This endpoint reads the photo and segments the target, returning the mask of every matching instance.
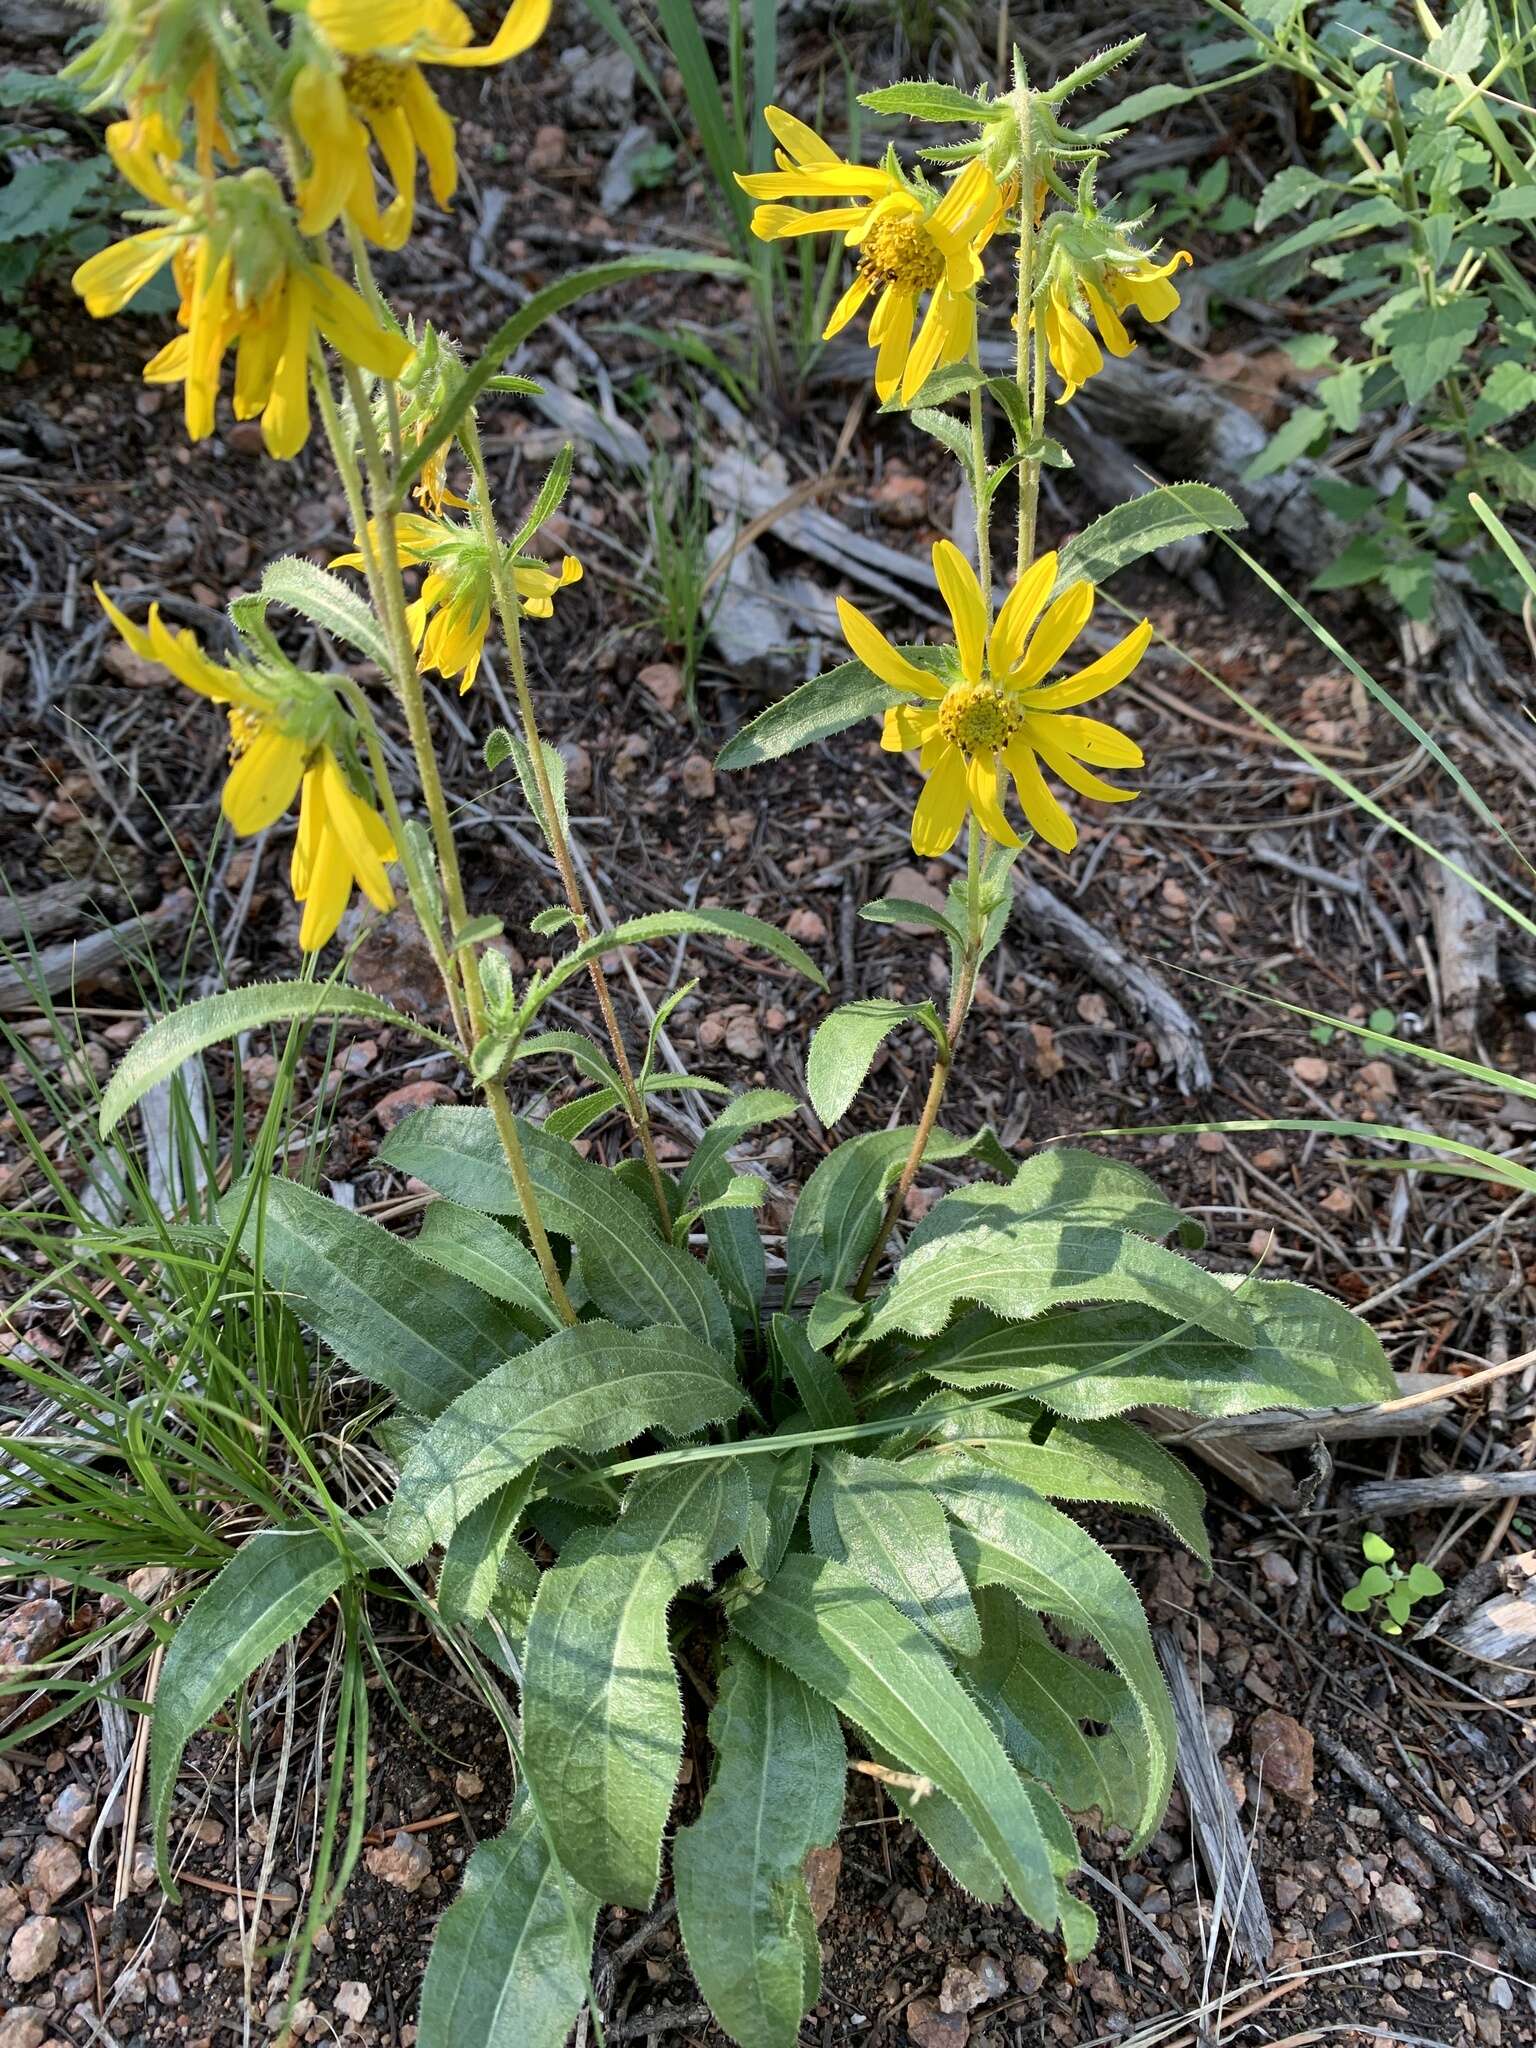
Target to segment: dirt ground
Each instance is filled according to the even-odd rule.
[[[1205,1466],[1217,1571],[1208,1584],[1140,1523],[1103,1523],[1202,1691],[1212,1744],[1235,1791],[1278,1944],[1266,1965],[1232,1953],[1180,1794],[1146,1852],[1085,1831],[1101,1944],[1076,1971],[1017,1914],[961,1895],[867,1779],[853,1778],[839,1870],[822,1869],[826,1982],[802,2040],[901,2044],[1388,2040],[1507,2047],[1536,2038],[1536,1992],[1473,1902],[1477,1885],[1531,1928],[1536,1690],[1491,1702],[1429,1645],[1387,1642],[1337,1607],[1359,1567],[1355,1482],[1530,1457],[1530,1374],[1490,1408],[1478,1393],[1415,1438],[1337,1446],[1322,1482],[1304,1452],[1280,1454],[1293,1491],[1278,1503]],[[1408,850],[1251,725],[1187,663],[1168,655],[1120,693],[1150,765],[1140,802],[1090,819],[1070,861],[1034,847],[1029,868],[1117,954],[1146,964],[1190,1014],[1216,1079],[1186,1098],[1156,1037],[1083,963],[1017,919],[993,961],[945,1117],[958,1130],[993,1121],[1006,1144],[1199,1120],[1339,1116],[1409,1128],[1421,1120],[1498,1151],[1536,1142],[1530,1105],[1327,1035],[1232,987],[1363,1020],[1380,1008],[1432,1044],[1439,1019],[1425,875]],[[231,982],[286,971],[296,948],[284,827],[206,859],[224,764],[218,721],[115,643],[89,590],[150,591],[216,644],[223,604],[280,549],[325,560],[349,544],[345,507],[316,446],[279,470],[245,427],[188,448],[172,401],[137,380],[159,324],[85,319],[60,280],[42,292],[35,359],[0,398],[0,442],[25,458],[0,474],[0,568],[10,625],[0,657],[0,785],[9,887],[22,896],[82,876],[110,917],[142,912],[181,942],[188,871],[201,877]],[[832,995],[928,993],[942,969],[925,942],[858,922],[866,898],[942,886],[948,871],[911,872],[911,773],[860,730],[751,775],[715,776],[718,745],[772,693],[705,651],[695,722],[644,596],[645,481],[586,446],[551,544],[580,554],[588,572],[530,637],[541,720],[567,753],[573,820],[598,893],[614,915],[709,899],[784,921],[828,969]],[[145,1867],[114,1918],[115,1833],[90,1869],[61,1856],[60,1792],[100,1796],[100,1736],[89,1712],[0,1761],[0,1930],[41,1915],[57,1921],[57,1957],[24,1983],[0,1974],[0,2048],[67,2040],[208,2044],[241,2036],[247,2007],[236,1893],[254,1883],[284,1716],[274,1690],[238,1779],[227,1729],[189,1753],[183,1904],[168,1908]],[[1511,1189],[1382,1168],[1365,1144],[1268,1132],[1112,1138],[1207,1224],[1218,1266],[1267,1268],[1337,1291],[1372,1317],[1398,1371],[1456,1373],[1523,1350],[1536,1288],[1529,1223]],[[600,93],[561,45],[606,46],[574,17],[512,74],[454,82],[467,189],[382,275],[400,309],[483,340],[525,288],[622,244],[714,245],[704,174],[686,155],[666,183],[605,214],[597,196],[617,135],[655,112],[621,84]],[[368,1851],[310,1979],[308,2039],[406,2043],[433,1925],[473,1844],[499,1828],[511,1785],[494,1725],[416,1638],[389,1642],[400,1706],[374,1698]],[[1219,551],[1189,583],[1156,571],[1116,594],[1392,807],[1447,804],[1399,728]],[[676,462],[714,429],[692,373],[626,327],[746,337],[751,307],[734,280],[630,286],[537,338],[522,367],[592,401],[597,357],[625,421]],[[758,422],[795,481],[834,475],[819,501],[851,528],[918,555],[950,526],[953,482],[903,421],[873,419],[864,387],[816,375]],[[802,1094],[806,1041],[826,999],[721,947],[697,947],[671,1036],[694,1070]],[[493,910],[531,961],[527,919],[555,893],[514,787],[480,767],[480,743],[507,716],[494,672],[466,699],[435,694],[475,910]],[[331,1073],[316,1054],[302,1071],[336,1111],[327,1171],[369,1209],[398,1190],[370,1161],[382,1127],[450,1081],[380,1033]],[[659,1916],[605,1914],[609,2039],[713,2040],[664,1902]],[[1429,1554],[1450,1586],[1485,1555],[1531,1548],[1530,1518],[1483,1512],[1393,1525],[1400,1551]],[[485,419],[493,476],[511,506],[530,495],[561,434],[510,400]],[[1334,629],[1425,720],[1438,718],[1434,656],[1412,670],[1370,614],[1340,602]],[[400,920],[364,943],[358,977],[413,1008],[431,1009],[430,966]],[[809,1115],[759,1148],[779,1220],[829,1140]],[[1531,793],[1512,766],[1465,734],[1473,778],[1516,839],[1531,844]],[[1530,1072],[1536,1028],[1520,974],[1483,1030],[1489,1060]],[[900,1045],[876,1068],[869,1116],[910,1121],[923,1070]],[[315,1783],[289,1804],[274,1877],[293,1888],[308,1866]],[[89,1048],[138,1015],[132,988],[107,976],[82,1011]],[[318,1700],[328,1647],[323,1619],[300,1645],[298,1711]],[[1094,513],[1063,479],[1044,514],[1054,544]],[[768,535],[769,566],[838,588],[837,572]],[[280,1971],[260,1962],[250,1988],[253,2033],[282,2005]],[[1408,1809],[1415,1836],[1339,1764],[1340,1747]],[[633,968],[653,1001],[679,978],[679,962],[649,952]],[[788,69],[809,77],[818,27],[807,17]],[[0,1130],[0,1186],[20,1167],[14,1130]],[[1426,1861],[1423,1834],[1445,1846],[1460,1885]],[[505,195],[493,241],[475,235],[493,192]],[[1511,665],[1529,661],[1517,621],[1501,622]]]

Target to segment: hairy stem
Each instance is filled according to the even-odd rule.
[[[986,837],[973,818],[967,833],[966,932],[946,1025],[946,1047],[937,1053],[927,1095],[906,1159],[886,1205],[877,1233],[852,1291],[855,1299],[864,1300],[870,1289],[886,1245],[901,1214],[935,1128],[953,1067],[957,1045],[974,997],[985,929],[980,900],[981,869]]]
[[[519,600],[496,525],[478,430],[471,412],[461,426],[460,435],[474,478],[475,516],[488,549],[496,605],[506,645],[515,694],[544,827],[580,944],[590,936],[590,920],[556,804],[545,760],[524,657]],[[670,1211],[645,1099],[636,1082],[602,963],[595,959],[589,963],[590,976],[624,1091],[626,1112],[642,1148],[662,1229],[670,1236]]]
[[[1021,148],[1017,272],[1015,381],[1029,405],[1033,441],[1042,439],[1045,401],[1045,368],[1034,320],[1036,238],[1034,221],[1036,174],[1031,95],[1022,78],[1015,81],[1013,97]],[[1033,562],[1036,541],[1040,476],[1039,457],[1020,460],[1016,575],[1021,578]],[[1015,429],[1016,442],[1021,458],[1027,444]]]

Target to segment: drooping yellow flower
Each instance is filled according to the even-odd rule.
[[[78,267],[71,281],[95,318],[115,313],[169,261],[182,294],[177,320],[185,331],[163,347],[142,372],[147,383],[184,385],[185,427],[194,441],[212,433],[223,357],[232,345],[237,349],[233,407],[237,418],[261,417],[265,446],[279,460],[295,455],[309,436],[310,339],[317,331],[350,361],[378,376],[395,377],[412,355],[411,343],[383,326],[356,290],[309,257],[293,229],[274,179],[264,169],[193,186],[177,178],[176,140],[153,115],[141,123],[113,124],[108,145],[125,177],[163,212],[165,221],[101,250]]]
[[[1077,794],[1105,802],[1127,802],[1138,792],[1115,788],[1090,770],[1135,768],[1144,761],[1137,743],[1104,722],[1075,712],[1125,679],[1141,658],[1152,632],[1145,619],[1106,653],[1054,683],[1047,680],[1087,623],[1096,595],[1090,583],[1076,581],[1046,606],[1059,567],[1054,551],[1038,559],[1016,584],[989,629],[987,608],[976,574],[952,542],[940,541],[933,549],[934,570],[954,625],[955,648],[943,651],[940,673],[925,670],[900,652],[858,608],[840,597],[837,609],[853,655],[905,700],[886,711],[881,744],[886,751],[920,750],[919,767],[926,780],[911,823],[914,852],[928,858],[950,849],[970,813],[989,836],[1007,847],[1021,844],[1004,813],[1005,776],[1012,778],[1025,819],[1044,840],[1064,853],[1076,846],[1077,830],[1046,782],[1041,764]]]
[[[1004,216],[1003,194],[991,172],[979,159],[967,163],[941,198],[913,190],[888,168],[858,166],[842,160],[813,130],[780,108],[768,107],[764,115],[778,143],[776,172],[737,176],[742,189],[760,202],[752,216],[752,232],[765,241],[824,232],[839,232],[858,258],[857,276],[832,312],[823,338],[839,333],[872,295],[878,294],[867,334],[876,351],[875,384],[882,401],[898,390],[909,404],[933,370],[959,360],[969,351],[976,324],[974,289],[982,275],[981,251]],[[776,202],[791,199],[838,199],[852,202],[814,213]],[[929,303],[914,340],[918,306],[926,293]]]
[[[417,599],[407,607],[406,616],[421,669],[461,677],[460,694],[472,687],[478,672],[495,602],[490,552],[479,531],[452,521],[415,514],[401,514],[396,521],[396,554],[400,567],[424,567],[427,571]],[[573,556],[565,555],[558,570],[516,559],[512,565],[513,581],[523,617],[552,617],[554,592],[582,578],[582,564]],[[362,552],[356,551],[334,558],[331,567],[365,567]],[[370,540],[377,547],[379,539],[378,522],[370,522]]]
[[[1170,279],[1177,269],[1193,260],[1187,251],[1178,251],[1161,266],[1139,251],[1125,250],[1125,260],[1111,259],[1095,273],[1065,263],[1054,268],[1046,284],[1042,326],[1049,361],[1063,381],[1062,403],[1071,399],[1084,382],[1103,368],[1103,356],[1078,304],[1095,323],[1104,346],[1115,357],[1125,357],[1136,347],[1120,316],[1132,306],[1148,321],[1164,321],[1180,305],[1180,295]]]
[[[158,663],[183,684],[227,710],[231,765],[221,796],[222,812],[235,833],[246,837],[270,828],[301,792],[301,810],[289,876],[295,899],[304,905],[299,942],[304,951],[318,950],[333,936],[355,884],[379,910],[390,910],[396,901],[385,868],[397,855],[386,821],[349,782],[335,747],[337,710],[328,690],[294,674],[290,687],[209,658],[189,629],[171,632],[153,603],[143,628],[127,617],[97,584],[95,594],[124,641],[139,657]]]
[[[428,82],[422,64],[456,67],[496,65],[519,55],[539,38],[548,22],[552,0],[514,0],[491,42],[476,47],[469,18],[450,0],[311,0],[306,15],[309,52],[295,78],[288,107],[311,163],[298,191],[303,233],[318,235],[345,211],[368,238],[389,249],[403,246],[412,226],[418,157],[425,159],[432,194],[438,206],[448,206],[458,185],[453,123]],[[381,213],[375,195],[372,150],[375,146],[388,171],[395,195]]]
[[[105,16],[98,35],[64,69],[61,75],[87,92],[87,111],[116,100],[126,105],[133,119],[157,118],[176,134],[188,110],[192,114],[195,164],[201,176],[212,176],[216,157],[232,164],[237,156],[223,121],[221,50],[227,49],[222,28],[211,25],[206,0],[108,0],[97,10]]]

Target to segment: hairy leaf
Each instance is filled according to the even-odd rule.
[[[820,1992],[819,1943],[802,1868],[809,1849],[834,1841],[843,1806],[847,1754],[833,1708],[783,1667],[760,1656],[739,1638],[732,1638],[708,1733],[716,1757],[710,1786],[697,1821],[677,1834],[672,1857],[680,1926],[695,1977],[719,2023],[736,2040],[761,2048],[796,2048],[802,2018]]]
[[[824,1453],[810,1503],[810,1534],[817,1553],[849,1567],[888,1598],[903,1616],[917,1623],[955,1657],[978,1655],[982,1638],[969,1590],[955,1557],[946,1516],[936,1497],[901,1464],[842,1452]]]
[[[260,1228],[263,1284],[288,1297],[340,1359],[372,1383],[386,1387],[416,1414],[431,1416],[527,1345],[517,1316],[467,1280],[445,1270],[380,1225],[286,1179],[272,1179],[260,1192],[261,1218],[253,1204],[240,1245],[247,1256],[254,1257]],[[220,1216],[231,1225],[242,1207],[244,1188],[237,1186],[220,1205]]]
[[[727,1357],[735,1351],[730,1314],[716,1284],[697,1261],[658,1238],[652,1216],[610,1173],[578,1156],[568,1144],[519,1118],[518,1130],[546,1227],[578,1246],[581,1280],[602,1314],[632,1329],[679,1323]],[[402,1121],[382,1146],[379,1158],[468,1207],[496,1215],[518,1215],[519,1199],[489,1110],[444,1106],[421,1109]]]
[[[753,1647],[791,1671],[899,1760],[903,1769],[923,1775],[950,1797],[977,1830],[1019,1905],[1044,1927],[1054,1927],[1061,1914],[1057,1877],[1040,1819],[995,1736],[934,1643],[847,1566],[798,1554],[789,1556],[769,1586],[731,1602],[732,1625]]]
[[[481,2048],[562,2048],[587,1994],[588,1966],[599,1901],[556,1869],[526,1787],[519,1788],[505,1832],[473,1851],[458,1895],[438,1922],[421,1995],[418,2034],[423,2048],[448,2048],[459,2042]]]
[[[778,1569],[794,1531],[812,1474],[812,1448],[801,1444],[773,1456],[758,1454],[738,1460],[747,1487],[738,1547],[746,1561],[761,1577],[771,1578]],[[780,1432],[789,1434],[803,1427],[804,1417],[791,1417],[780,1425]]]
[[[1023,1326],[978,1313],[963,1317],[922,1354],[922,1370],[949,1385],[970,1389],[1012,1387],[1067,1415],[1089,1421],[1137,1406],[1165,1405],[1212,1417],[1242,1414],[1271,1407],[1322,1408],[1389,1398],[1396,1388],[1379,1339],[1366,1323],[1341,1304],[1298,1283],[1226,1276],[1226,1284],[1251,1315],[1257,1337],[1252,1346],[1236,1347],[1134,1307],[1117,1305],[1052,1311]]]
[[[1245,527],[1246,520],[1231,499],[1223,492],[1203,482],[1158,486],[1100,516],[1061,549],[1054,595],[1079,579],[1098,584],[1136,560],[1180,540],[1214,531],[1233,531]]]
[[[493,1218],[443,1198],[429,1204],[414,1244],[433,1264],[459,1276],[481,1292],[506,1305],[520,1327],[537,1340],[562,1326],[550,1299],[536,1260],[528,1245]]]
[[[766,951],[822,987],[827,986],[822,970],[797,942],[773,925],[740,911],[701,909],[658,911],[626,920],[613,928],[596,934],[559,959],[540,983],[541,1000],[606,954],[630,945],[651,943],[662,938],[689,935],[713,936]]]
[[[813,1107],[824,1124],[834,1124],[846,1113],[866,1076],[877,1051],[891,1031],[907,1021],[920,1021],[942,1047],[944,1040],[943,1025],[930,1001],[914,1005],[886,999],[867,999],[841,1005],[821,1021],[812,1035],[806,1070],[807,1085]]]
[[[717,756],[717,768],[729,772],[757,766],[840,732],[864,717],[879,714],[901,698],[860,662],[852,659],[806,683],[758,715],[739,730]],[[929,646],[902,647],[901,652],[917,666],[938,674],[942,666],[941,651]]]
[[[444,1554],[437,1594],[439,1611],[448,1622],[471,1623],[482,1620],[487,1613],[533,1488],[534,1472],[532,1466],[510,1484],[481,1502],[454,1530]],[[536,1580],[536,1566],[521,1552],[527,1571],[516,1576],[525,1581]]]
[[[691,1464],[632,1482],[618,1523],[574,1537],[542,1577],[526,1634],[523,1699],[525,1764],[562,1865],[598,1897],[641,1908],[651,1903],[659,1880],[662,1836],[673,1798],[682,1748],[682,1710],[666,1627],[669,1604],[683,1586],[702,1580],[733,1542],[739,1513],[727,1514],[727,1481],[738,1477],[720,1464]]]
[[[180,1895],[170,1875],[167,1836],[171,1805],[182,1756],[189,1740],[264,1661],[303,1628],[348,1575],[348,1561],[328,1532],[266,1529],[252,1536],[201,1594],[171,1638],[155,1700],[150,1758],[149,1791],[157,1868],[163,1890],[174,1904]]]
[[[263,622],[267,608],[274,602],[294,611],[364,655],[384,674],[390,674],[391,662],[385,631],[369,605],[342,579],[302,557],[285,556],[272,561],[264,571],[258,592],[234,599],[229,611],[239,629],[247,631],[247,619]]]
[[[442,1413],[413,1449],[403,1469],[388,1523],[391,1545],[404,1562],[416,1561],[447,1537],[486,1496],[509,1484],[547,1451],[563,1446],[591,1454],[611,1449],[652,1427],[684,1435],[734,1416],[745,1402],[730,1363],[682,1329],[660,1326],[639,1333],[596,1321],[564,1329],[483,1380]]]
[[[135,1040],[118,1065],[102,1097],[99,1128],[104,1137],[153,1086],[171,1076],[187,1060],[210,1046],[275,1023],[334,1017],[355,1018],[404,1030],[450,1051],[458,1051],[454,1043],[367,992],[334,983],[270,982],[256,983],[190,1003],[155,1021]]]
[[[787,1313],[775,1313],[771,1323],[772,1344],[782,1369],[790,1375],[813,1429],[833,1429],[853,1424],[856,1418],[853,1403],[833,1361],[811,1344],[804,1324]]]

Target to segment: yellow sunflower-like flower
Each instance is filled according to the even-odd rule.
[[[404,513],[396,520],[396,555],[400,567],[424,567],[427,572],[417,599],[407,607],[406,617],[421,669],[459,677],[462,695],[476,680],[495,603],[490,552],[480,532],[449,520]],[[557,570],[522,560],[512,561],[513,581],[523,617],[552,617],[554,592],[581,579],[583,568],[575,556],[565,555]],[[334,558],[330,567],[364,568],[360,550]],[[370,522],[370,540],[376,548],[379,538],[378,522]]]
[[[1144,756],[1135,742],[1108,724],[1075,712],[1125,679],[1143,655],[1152,631],[1145,619],[1106,653],[1054,683],[1047,680],[1089,620],[1096,593],[1088,582],[1076,581],[1047,605],[1059,566],[1054,551],[1042,557],[1016,583],[992,625],[975,571],[952,543],[941,540],[933,549],[933,566],[954,626],[956,647],[942,652],[939,673],[923,669],[898,650],[859,609],[841,597],[837,609],[853,655],[905,701],[886,710],[881,745],[887,752],[920,749],[919,767],[926,780],[911,823],[914,852],[928,858],[950,849],[970,813],[985,833],[1006,847],[1021,844],[1004,813],[1004,776],[1011,777],[1026,821],[1045,841],[1064,853],[1075,847],[1078,831],[1045,781],[1042,764],[1074,793],[1105,802],[1126,802],[1137,794],[1104,782],[1092,769],[1140,767]]]
[[[185,331],[162,348],[142,372],[147,383],[184,385],[185,427],[194,441],[212,433],[223,357],[235,347],[234,410],[239,420],[260,415],[266,447],[277,460],[295,455],[308,438],[310,345],[316,331],[357,366],[384,377],[396,377],[413,354],[410,342],[384,328],[357,291],[308,256],[294,231],[275,180],[264,170],[193,185],[179,178],[179,141],[156,116],[108,128],[108,148],[122,174],[162,213],[162,221],[97,253],[77,268],[71,281],[94,317],[118,311],[169,261],[182,295],[177,319]]]
[[[303,951],[316,951],[333,937],[355,885],[379,910],[391,910],[396,900],[385,868],[397,855],[386,821],[351,784],[333,744],[337,714],[328,690],[288,691],[252,673],[210,660],[190,630],[170,631],[153,604],[143,628],[128,618],[97,584],[95,594],[124,641],[139,657],[156,662],[189,688],[227,709],[231,764],[221,797],[222,812],[235,833],[245,837],[268,829],[300,795],[300,817],[289,873],[294,898],[304,906],[299,940]]]
[[[491,42],[476,46],[470,20],[452,0],[309,0],[307,54],[290,90],[289,111],[311,162],[298,190],[302,232],[318,235],[345,211],[367,237],[387,249],[403,246],[412,226],[418,158],[425,159],[433,200],[445,208],[453,199],[458,177],[453,124],[429,83],[422,64],[458,67],[497,65],[520,54],[538,39],[548,22],[552,0],[513,0]],[[376,202],[372,150],[377,147],[396,194],[381,213]]]
[[[1151,323],[1167,319],[1181,302],[1171,277],[1180,267],[1193,262],[1189,252],[1179,250],[1161,266],[1140,252],[1127,251],[1126,260],[1107,262],[1096,276],[1067,264],[1053,269],[1046,286],[1042,326],[1049,361],[1063,381],[1062,403],[1071,399],[1084,382],[1103,368],[1103,355],[1083,313],[1091,318],[1111,355],[1124,358],[1136,347],[1120,316],[1132,306]]]
[[[942,198],[915,191],[887,167],[863,167],[843,161],[813,130],[780,108],[768,107],[764,115],[778,143],[776,172],[737,176],[739,185],[759,203],[752,216],[752,232],[765,241],[825,232],[840,232],[859,262],[855,279],[833,310],[823,338],[837,335],[871,296],[878,294],[867,334],[877,353],[874,383],[883,401],[898,389],[909,404],[933,370],[959,360],[969,351],[976,324],[974,288],[983,273],[980,253],[1004,216],[1004,196],[991,172],[977,159],[964,166]],[[853,202],[812,213],[777,202],[789,199],[839,199]],[[914,341],[918,305],[926,293],[929,303]]]

